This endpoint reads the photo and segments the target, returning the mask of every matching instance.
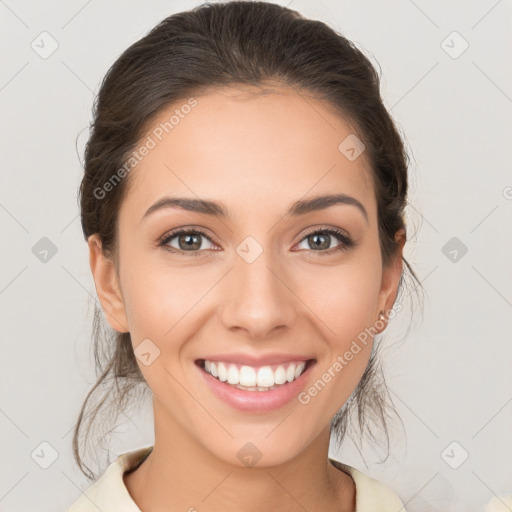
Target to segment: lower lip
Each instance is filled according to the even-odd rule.
[[[311,370],[315,363],[310,363],[306,371],[301,374],[299,378],[290,383],[284,384],[275,389],[267,391],[247,391],[239,389],[220,381],[212,376],[196,364],[197,367],[210,389],[221,399],[233,408],[247,412],[262,412],[271,411],[283,407],[297,397],[303,388]]]

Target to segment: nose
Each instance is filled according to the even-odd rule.
[[[257,340],[267,339],[287,327],[291,327],[296,316],[296,309],[298,298],[292,289],[288,272],[268,255],[271,251],[265,251],[254,261],[250,263],[237,256],[232,271],[228,274],[228,279],[225,283],[225,294],[220,311],[221,320],[224,327],[234,332],[239,331],[245,331],[246,335],[252,339]]]

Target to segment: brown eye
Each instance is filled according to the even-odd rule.
[[[331,235],[324,233],[314,233],[316,234],[308,235],[307,239],[311,247],[318,249],[329,249],[331,241]]]
[[[305,236],[300,243],[306,243],[307,247],[304,248],[313,252],[317,252],[320,254],[330,254],[335,251],[340,250],[345,250],[355,245],[353,241],[344,233],[340,231],[332,229],[325,229],[319,230],[310,233]],[[331,247],[333,237],[340,242],[337,246]]]
[[[202,243],[201,239],[201,235],[193,234],[182,234],[177,236],[178,243],[179,249],[184,250],[191,250],[195,249],[200,250]]]
[[[183,253],[187,252],[191,255],[195,255],[199,254],[201,250],[205,250],[212,247],[204,247],[203,239],[207,239],[209,243],[212,243],[211,239],[203,232],[198,230],[186,230],[182,229],[177,231],[169,233],[160,241],[159,245],[172,252]],[[170,242],[176,240],[178,246],[170,244]]]

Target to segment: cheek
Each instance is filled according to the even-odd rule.
[[[213,264],[187,266],[186,260],[179,264],[170,264],[163,249],[157,249],[151,257],[134,243],[122,247],[124,257],[121,267],[121,280],[125,307],[133,342],[135,346],[144,338],[154,339],[162,342],[176,336],[181,326],[193,320],[195,309],[199,315],[209,302],[207,296],[219,278],[219,269]],[[381,271],[378,244],[375,248],[365,247],[346,254],[338,265],[303,263],[284,271],[286,279],[304,304],[303,314],[309,316],[333,350],[341,351],[366,328],[373,325],[379,297]]]
[[[349,263],[331,268],[322,273],[315,272],[317,278],[309,280],[309,292],[307,304],[318,316],[316,324],[324,340],[326,350],[325,357],[318,368],[320,380],[326,383],[328,400],[323,402],[329,414],[334,414],[343,404],[356,387],[368,363],[373,345],[372,328],[376,321],[375,312],[378,306],[381,276],[380,260],[374,257],[371,251],[364,253],[360,251]]]
[[[319,418],[319,422],[325,424],[346,402],[357,386],[368,364],[373,345],[372,333],[369,329],[375,320],[372,305],[376,303],[379,287],[375,284],[377,280],[371,269],[360,270],[355,266],[347,267],[334,272],[330,271],[328,280],[316,282],[316,293],[309,296],[308,306],[319,315],[314,326],[321,331],[317,344],[320,357],[315,376],[310,385],[297,397],[300,403],[315,410],[311,415]]]
[[[301,295],[308,298],[304,301],[318,317],[318,324],[324,324],[322,331],[331,344],[337,345],[341,348],[365,329],[373,325],[377,319],[374,315],[378,305],[381,277],[379,261],[371,257],[367,257],[361,252],[349,263],[313,272],[305,282],[305,287]]]
[[[133,250],[131,258],[127,258],[125,267],[126,271],[121,276],[125,306],[132,338],[135,344],[141,339],[146,338],[154,339],[160,342],[170,338],[186,315],[193,315],[194,310],[201,298],[208,292],[215,280],[208,279],[203,272],[182,267],[169,265],[164,256],[153,259],[139,255]]]

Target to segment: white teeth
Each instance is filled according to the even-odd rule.
[[[255,386],[257,382],[256,373],[253,367],[246,366],[242,366],[240,370],[240,385],[248,387]]]
[[[239,384],[240,382],[239,376],[239,372],[235,365],[231,365],[228,367],[227,378],[227,382],[230,384]]]
[[[295,370],[295,375],[294,373],[295,378],[297,378],[301,375],[304,370],[305,366],[305,362],[300,362],[297,366]]]
[[[270,387],[274,385],[274,373],[269,366],[264,366],[266,367],[262,367],[258,370],[257,377],[257,385],[260,387]]]
[[[273,389],[277,386],[292,382],[299,377],[304,371],[306,365],[305,361],[289,363],[284,365],[280,365],[274,370],[269,366],[265,366],[258,368],[244,365],[240,367],[234,364],[204,360],[204,367],[205,371],[222,382],[225,382],[238,388],[253,391],[266,391]]]
[[[274,378],[275,384],[284,384],[286,381],[286,374],[285,370],[283,366],[279,366],[276,370],[274,374]]]
[[[218,366],[218,378],[221,382],[225,382],[227,379],[227,370],[225,365],[224,364],[224,363],[219,362],[217,366]]]

